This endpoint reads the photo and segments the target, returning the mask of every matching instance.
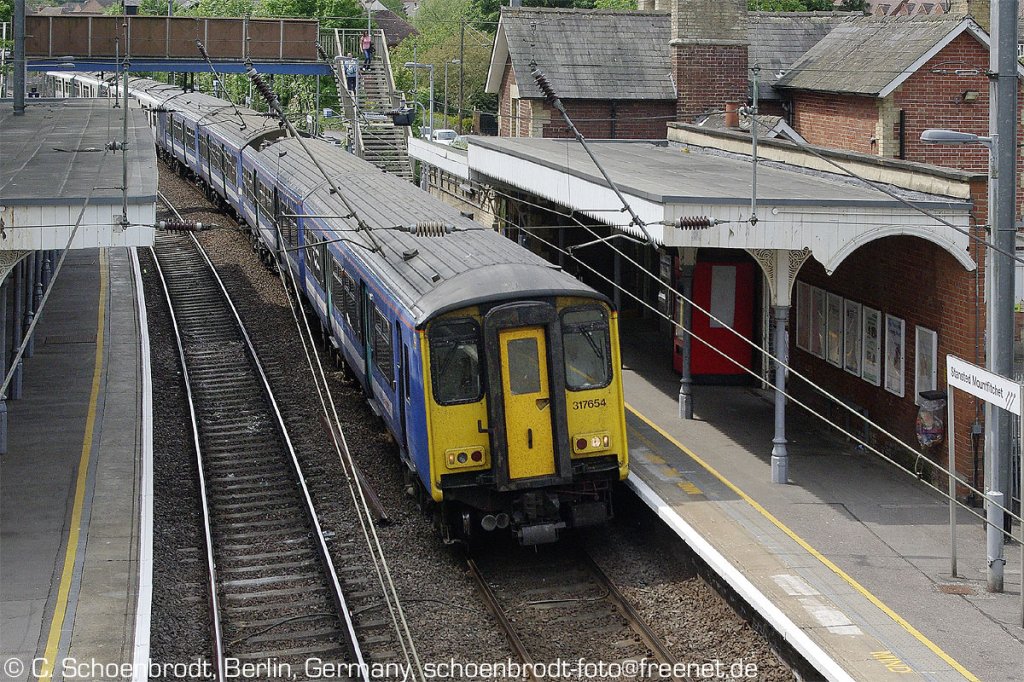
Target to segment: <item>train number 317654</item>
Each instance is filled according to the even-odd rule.
[[[591,409],[606,406],[606,398],[601,398],[599,399],[592,399],[576,401],[573,401],[572,405],[574,410],[587,409]]]

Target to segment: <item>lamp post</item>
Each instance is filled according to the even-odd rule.
[[[995,131],[990,137],[950,130],[930,129],[922,132],[921,141],[930,144],[981,144],[989,150],[988,219],[993,248],[986,248],[986,368],[992,372],[1013,380],[1013,332],[1014,328],[1013,285],[1013,264],[1008,255],[1015,250],[1014,232],[1015,195],[1013,158],[1011,154],[1009,172],[1000,166],[999,134]],[[992,501],[1006,507],[1010,505],[1008,465],[1011,454],[1011,435],[1005,411],[985,403],[985,482],[987,505],[986,539],[988,566],[988,590],[994,592],[1003,592],[1005,558],[1003,550],[1003,512]],[[1011,140],[1015,137],[1013,129],[1015,114],[1011,121]],[[1007,145],[1015,152],[1016,144]]]
[[[430,63],[406,62],[404,66],[410,69],[429,69],[429,129],[430,133],[428,139],[433,139],[434,129],[434,65]]]
[[[448,125],[448,70],[449,65],[453,64],[457,65],[461,64],[461,60],[457,58],[445,61],[444,78],[444,94],[445,98],[444,103],[444,115],[445,125]]]

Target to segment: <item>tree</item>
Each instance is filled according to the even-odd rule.
[[[748,9],[752,11],[775,12],[831,11],[835,9],[832,0],[748,0]],[[863,0],[859,0],[862,4]]]
[[[592,9],[596,7],[598,1],[606,3],[606,8],[619,9],[618,4],[622,4],[622,9],[636,9],[636,1],[624,0],[523,0],[523,7],[571,8]],[[502,0],[471,0],[472,7],[470,12],[474,26],[480,29],[494,33],[500,14],[500,9],[503,4]]]

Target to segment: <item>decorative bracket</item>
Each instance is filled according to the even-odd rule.
[[[760,266],[768,282],[773,306],[790,306],[793,284],[800,269],[804,263],[811,255],[810,249],[806,247],[800,250],[776,249],[749,249],[748,251]]]
[[[0,286],[2,284],[18,262],[31,252],[27,250],[0,250]]]

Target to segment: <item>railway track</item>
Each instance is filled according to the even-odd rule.
[[[198,463],[207,549],[214,661],[220,681],[242,666],[261,666],[259,679],[303,679],[306,662],[312,658],[333,663],[364,663],[358,630],[352,619],[294,449],[263,368],[231,300],[201,246],[191,235],[158,234],[153,256],[169,303],[182,365]],[[365,671],[355,679],[367,679]]]
[[[674,666],[678,663],[668,648],[592,558],[579,548],[564,552],[518,553],[514,562],[498,555],[479,560],[467,557],[467,566],[482,598],[520,661],[528,666],[558,662],[591,667],[575,671],[579,678],[611,679],[620,675],[624,679],[677,680],[671,675],[660,677],[649,668],[643,673],[636,667],[641,662]],[[542,674],[527,674],[527,678],[539,682],[547,678]]]

